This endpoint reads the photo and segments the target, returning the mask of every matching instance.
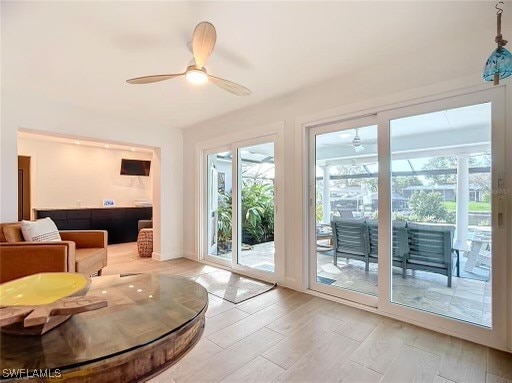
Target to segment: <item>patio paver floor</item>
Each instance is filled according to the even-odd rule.
[[[469,322],[487,326],[491,325],[491,282],[459,277],[452,277],[452,288],[447,287],[447,277],[443,275],[429,272],[407,270],[406,279],[402,278],[402,269],[393,267],[393,285],[392,294],[394,302],[400,304]],[[340,288],[344,288],[372,295],[377,295],[377,276],[378,264],[371,263],[369,271],[365,271],[363,262],[355,260],[348,261],[344,258],[339,258],[337,267],[333,263],[333,256],[326,252],[317,252],[317,268],[319,277],[328,278],[322,280],[328,284],[329,280],[333,280],[332,285]],[[274,263],[274,242],[268,242],[255,245],[249,250],[242,250],[242,263],[247,266],[265,271],[272,271]],[[231,253],[222,254],[222,258],[231,259]],[[461,255],[461,262],[466,261]]]

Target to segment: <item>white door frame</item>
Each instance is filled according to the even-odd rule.
[[[506,291],[507,243],[505,224],[497,226],[498,214],[504,215],[504,204],[500,199],[504,197],[500,191],[503,187],[498,185],[498,180],[502,178],[501,186],[505,181],[505,105],[504,88],[496,88],[419,104],[378,113],[379,124],[379,249],[384,257],[378,257],[383,267],[379,267],[379,292],[378,311],[444,329],[452,334],[497,348],[506,348],[506,306],[506,294],[499,293]],[[491,140],[492,154],[492,237],[492,329],[401,305],[390,301],[391,293],[391,273],[390,264],[391,242],[391,175],[390,120],[421,114],[491,102],[492,114],[492,136]]]
[[[284,191],[284,123],[274,123],[254,130],[260,132],[256,135],[245,133],[221,137],[201,143],[197,147],[199,167],[198,194],[199,200],[198,219],[199,225],[197,239],[199,254],[199,261],[216,264],[239,273],[266,281],[284,283],[285,250],[284,245]],[[275,268],[273,273],[248,267],[238,263],[238,245],[239,241],[238,228],[239,222],[238,215],[238,201],[239,197],[238,182],[238,150],[243,147],[274,142],[275,177],[274,181],[275,203],[274,234],[275,258],[274,256]],[[232,256],[230,260],[208,255],[207,240],[207,184],[206,180],[207,174],[207,155],[229,150],[232,154],[232,212],[234,218],[232,222]]]
[[[318,135],[371,126],[375,126],[377,131],[377,125],[378,121],[376,115],[341,121],[336,123],[309,128],[309,149],[308,154],[310,159],[308,169],[308,188],[310,196],[308,203],[308,207],[309,217],[315,217],[316,213],[316,135]],[[309,288],[318,291],[344,299],[363,304],[368,306],[377,307],[377,297],[353,290],[346,289],[323,284],[317,282],[316,220],[312,218],[308,220],[309,228],[308,232],[309,242]]]
[[[280,165],[279,167],[277,162],[281,163],[281,159],[277,154],[279,151],[277,147],[279,139],[277,134],[274,134],[237,142],[234,146],[236,146],[233,164],[234,185],[233,189],[237,191],[236,196],[233,197],[233,214],[236,218],[233,225],[234,239],[236,236],[236,248],[240,250],[241,240],[239,237],[241,217],[238,209],[241,190],[239,186],[240,176],[239,150],[250,146],[268,143],[274,143],[274,149],[275,175],[274,182],[275,204],[274,233],[275,259],[274,257],[275,269],[274,273],[259,270],[243,265],[238,262],[238,252],[233,252],[232,264],[232,268],[244,274],[251,275],[258,278],[264,279],[273,274],[279,275],[282,279],[284,275],[284,265],[282,261],[284,257],[283,227],[282,216],[279,206],[282,206],[284,201],[282,192],[283,176]],[[279,252],[280,257],[276,256]]]
[[[311,177],[314,177],[314,129],[330,131],[342,130],[340,126],[346,126],[375,114],[378,120],[378,138],[379,180],[378,185],[379,199],[379,250],[380,248],[378,275],[379,281],[378,298],[365,296],[355,292],[344,292],[342,298],[378,307],[376,312],[381,314],[428,327],[439,331],[500,349],[507,349],[507,299],[511,292],[505,293],[507,286],[507,257],[510,251],[507,247],[507,234],[512,229],[506,226],[511,221],[505,218],[506,203],[506,193],[505,186],[512,182],[507,177],[505,165],[505,111],[505,87],[456,91],[439,96],[432,96],[400,103],[393,107],[388,106],[371,110],[367,113],[353,114],[339,118],[333,117],[315,122],[303,123],[308,143],[305,205],[308,216],[306,220],[308,229],[306,255],[309,260],[309,288],[328,294],[341,296],[316,283],[316,262],[311,262],[314,253],[316,259],[316,239],[314,213],[315,192]],[[390,301],[391,287],[390,255],[391,251],[391,164],[389,120],[397,118],[483,103],[492,102],[492,183],[493,187],[492,204],[493,255],[492,260],[492,329],[397,304]],[[498,226],[498,215],[502,224]],[[374,302],[369,298],[375,298]]]
[[[225,267],[229,267],[231,262],[229,259],[225,259],[221,257],[209,254],[208,237],[208,228],[210,223],[207,216],[208,208],[208,197],[209,199],[208,190],[209,187],[208,182],[209,173],[208,162],[208,156],[214,154],[225,152],[231,152],[233,157],[232,149],[229,146],[225,145],[202,150],[201,160],[201,174],[203,189],[205,190],[201,194],[201,211],[199,228],[202,240],[199,245],[200,251],[200,257],[208,262],[217,263]]]

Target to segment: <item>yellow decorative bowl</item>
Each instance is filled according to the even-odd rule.
[[[46,305],[71,295],[75,295],[89,287],[90,279],[78,273],[54,272],[56,273],[39,273],[0,284],[0,306],[25,306]]]

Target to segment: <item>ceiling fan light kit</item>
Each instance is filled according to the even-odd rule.
[[[188,82],[194,85],[202,85],[211,82],[220,88],[233,94],[240,96],[250,95],[251,91],[247,88],[243,86],[221,78],[209,75],[204,67],[207,60],[213,51],[216,41],[216,31],[214,25],[208,22],[200,22],[194,30],[192,42],[192,48],[194,59],[194,64],[187,67],[185,73],[146,76],[128,79],[126,83],[135,84],[144,84],[162,81],[178,77],[184,76]]]
[[[361,152],[365,150],[364,146],[362,145],[362,141],[358,133],[358,128],[356,128],[355,131],[356,133],[352,141],[352,145],[354,148],[355,152]]]
[[[195,85],[200,85],[204,84],[208,82],[208,76],[205,69],[204,68],[200,69],[198,69],[194,66],[189,66],[186,71],[185,76],[188,82]]]

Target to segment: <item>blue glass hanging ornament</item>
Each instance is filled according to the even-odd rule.
[[[502,38],[501,29],[501,17],[504,10],[498,6],[504,2],[499,0],[495,7],[497,10],[497,35],[494,41],[497,43],[497,47],[487,60],[484,68],[483,77],[484,81],[494,81],[494,85],[498,85],[500,80],[508,77],[512,75],[512,54],[504,47],[508,42]]]

